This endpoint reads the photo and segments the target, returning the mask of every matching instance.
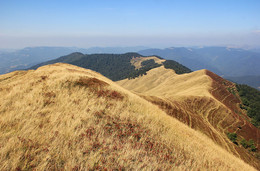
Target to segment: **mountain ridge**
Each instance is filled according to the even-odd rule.
[[[227,170],[231,169],[256,170],[218,146],[207,137],[181,123],[168,115],[156,106],[114,83],[100,74],[96,72],[71,65],[58,63],[41,67],[36,70],[22,71],[17,71],[0,76],[0,113],[0,129],[2,133],[0,152],[0,169],[5,170],[48,169],[55,170],[66,169],[70,170],[99,169],[179,169],[208,169]]]
[[[206,69],[180,75],[176,74],[170,70],[167,70],[162,66],[148,71],[147,75],[131,80],[122,80],[117,82],[118,84],[131,91],[138,94],[145,99],[157,105],[168,114],[173,117],[188,125],[195,130],[199,130],[209,137],[215,142],[224,148],[230,151],[235,155],[240,156],[246,161],[258,167],[259,167],[259,162],[254,156],[246,151],[243,147],[234,145],[228,138],[226,134],[235,132],[239,139],[254,139],[255,145],[259,147],[259,130],[249,122],[248,123],[249,118],[240,108],[241,101],[237,96],[232,94],[228,89],[235,89],[235,84],[227,81]]]

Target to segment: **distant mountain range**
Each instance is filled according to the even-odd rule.
[[[0,51],[0,74],[8,73],[15,70],[26,69],[43,62],[55,59],[62,56],[70,54],[74,52],[80,52],[84,54],[100,54],[102,53],[119,54],[130,52],[137,52],[142,55],[146,56],[155,55],[163,57],[163,58],[173,60],[193,70],[207,69],[215,73],[235,82],[249,85],[256,88],[260,87],[259,79],[260,75],[260,56],[259,49],[254,49],[248,50],[236,48],[218,47],[201,47],[203,48],[193,47],[189,48],[185,47],[176,47],[161,49],[147,49],[147,47],[139,46],[134,47],[93,47],[88,49],[72,47],[30,47],[19,50],[8,50],[4,49]]]
[[[208,69],[220,75],[236,77],[238,76],[253,75],[260,75],[260,53],[253,52],[246,50],[234,48],[220,47],[215,47],[193,48],[187,48],[183,47],[177,48],[173,48],[159,49],[150,49],[142,50],[137,53],[144,55],[156,55],[161,56],[167,59],[175,60],[180,63],[194,70],[204,69]]]
[[[243,76],[239,77],[224,77],[227,79],[232,81],[236,83],[242,84],[246,84],[256,88],[260,89],[260,76]]]
[[[53,59],[79,50],[78,48],[55,47],[54,47],[28,47],[23,49],[12,52],[2,52],[0,55],[0,61],[1,59],[0,67],[0,74],[2,74],[16,70],[23,69],[25,69],[31,66],[44,61]]]
[[[137,53],[144,55],[156,55],[164,57],[165,59],[169,59],[174,60],[188,67],[193,70],[207,69],[212,71],[219,75],[223,76],[225,78],[229,78],[233,81],[237,81],[239,83],[245,83],[251,86],[256,87],[260,86],[255,80],[255,76],[260,76],[260,53],[255,52],[247,50],[237,48],[217,47],[190,48],[180,47],[172,47],[174,48],[158,49],[150,49],[142,50]],[[253,77],[247,77],[247,81],[243,81],[239,78],[248,76],[249,74]]]
[[[83,50],[83,49],[79,51],[85,54],[103,53],[104,53],[121,54],[129,52],[135,52],[146,49],[149,47],[141,46],[135,46],[131,47],[94,47],[88,48]]]

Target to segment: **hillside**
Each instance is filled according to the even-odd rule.
[[[203,134],[190,128],[167,114],[155,105],[124,89],[98,73],[71,65],[58,63],[41,67],[36,70],[18,71],[0,76],[0,130],[1,134],[0,145],[0,170],[99,170],[155,170],[159,169],[166,170],[256,170],[216,144]],[[147,77],[154,70],[161,70],[161,67],[148,71]]]
[[[200,131],[222,147],[243,159],[245,161],[259,168],[258,152],[250,152],[249,149],[245,149],[240,143],[244,139],[247,141],[253,141],[255,146],[259,148],[260,141],[259,136],[260,133],[258,129],[250,123],[250,119],[239,106],[241,102],[238,95],[235,91],[235,84],[228,81],[207,70],[201,70],[186,74],[179,75],[170,69],[166,69],[162,66],[151,70],[144,76],[130,80],[125,79],[117,82],[121,86],[137,94],[147,100],[157,105],[169,115],[179,120],[194,129]],[[235,140],[232,141],[228,138],[230,134],[236,136]]]
[[[177,62],[169,60],[165,60],[157,56],[143,56],[137,53],[113,54],[92,54],[88,55],[88,54],[77,53],[73,53],[68,55],[36,65],[29,69],[36,69],[41,66],[51,64],[57,63],[58,62],[67,63],[81,67],[93,70],[102,74],[112,80],[115,81],[121,80],[127,78],[131,79],[139,76],[140,75],[144,75],[148,71],[153,68],[158,67],[162,65],[166,65],[170,68],[176,70],[179,74],[191,72],[190,69],[182,65]]]
[[[237,84],[236,87],[237,90],[239,95],[241,98],[242,104],[240,104],[240,108],[245,109],[249,117],[253,119],[251,121],[256,127],[260,128],[260,91],[258,91],[258,90],[246,85]]]

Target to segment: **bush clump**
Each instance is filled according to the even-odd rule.
[[[235,144],[237,145],[238,144],[237,141],[237,135],[234,131],[234,133],[228,133],[227,135],[230,140]]]
[[[244,139],[243,138],[240,142],[240,143],[245,149],[249,148],[249,150],[253,152],[257,151],[257,147],[256,149],[255,144],[253,140],[251,139],[248,141],[247,141]]]

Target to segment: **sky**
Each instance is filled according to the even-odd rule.
[[[227,46],[260,47],[260,0],[0,0],[0,48],[19,48],[41,46],[57,46],[80,47],[85,48],[99,46],[105,47],[122,46],[120,47],[129,46],[165,47],[180,46]]]

